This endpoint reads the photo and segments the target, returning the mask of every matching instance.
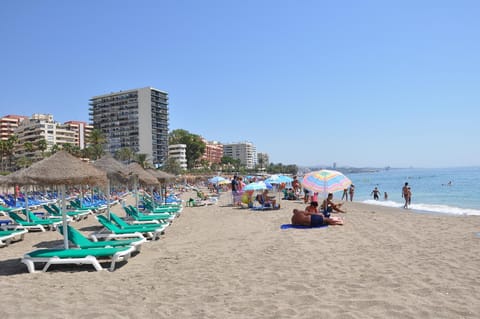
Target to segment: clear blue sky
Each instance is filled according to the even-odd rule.
[[[88,121],[88,100],[93,96],[116,91],[151,86],[168,92],[170,99],[170,130],[181,128],[219,142],[252,141],[259,151],[269,153],[271,162],[287,164],[357,166],[434,167],[480,165],[480,1],[390,1],[386,0],[306,1],[261,0],[241,1],[122,0],[42,1],[11,0],[2,2],[0,13],[0,88],[0,115],[15,114],[51,113],[57,121],[78,120]]]

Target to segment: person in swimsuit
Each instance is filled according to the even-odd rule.
[[[316,201],[312,201],[309,206],[308,205],[305,209],[306,212],[314,213],[318,213],[318,202]]]
[[[373,191],[372,190],[371,195],[373,195],[374,200],[378,200],[379,198],[380,190],[378,190],[378,187],[375,187]]]
[[[294,225],[300,225],[305,226],[316,227],[326,225],[343,225],[343,220],[339,218],[332,218],[326,217],[321,214],[308,212],[299,210],[294,208],[293,215],[290,222]]]
[[[327,197],[324,201],[321,208],[324,213],[325,217],[329,217],[332,212],[346,213],[346,211],[342,209],[341,210],[342,203],[335,204],[333,201],[333,194],[331,193],[329,193]]]

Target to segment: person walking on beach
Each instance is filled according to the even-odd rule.
[[[233,204],[235,207],[236,203],[236,199],[238,190],[238,179],[237,175],[234,175],[232,180],[231,182],[232,198]]]
[[[377,187],[375,187],[371,194],[372,195],[373,195],[374,200],[378,200],[379,198],[379,196],[380,192]]]
[[[349,189],[350,201],[353,201],[354,191],[355,193],[355,188],[354,184],[351,184]]]
[[[408,182],[405,182],[405,183],[402,189],[402,199],[403,197],[405,201],[404,205],[404,208],[407,209],[410,201],[409,198],[409,191]]]
[[[341,200],[344,200],[344,197],[347,202],[348,200],[348,188],[345,188],[343,191],[343,192]]]

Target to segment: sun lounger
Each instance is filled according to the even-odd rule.
[[[150,223],[134,224],[130,224],[128,223],[117,215],[112,212],[110,212],[110,217],[112,222],[116,224],[119,227],[123,229],[133,229],[137,230],[140,229],[148,231],[154,231],[159,229],[164,230],[168,225],[169,224]]]
[[[134,250],[139,252],[141,249],[141,244],[147,240],[143,236],[140,238],[119,240],[97,241],[92,241],[86,237],[80,232],[72,226],[68,225],[67,227],[68,231],[68,238],[72,243],[78,247],[83,249],[92,248],[119,247],[124,246],[132,246],[136,249]],[[63,226],[58,226],[58,231],[63,235]]]
[[[44,226],[48,228],[52,225],[49,222],[45,223],[40,223],[31,221],[27,221],[14,212],[9,212],[9,216],[15,223],[28,230],[28,231],[33,230],[39,230],[43,232],[47,231],[46,230]]]
[[[62,219],[61,217],[41,218],[37,217],[34,213],[29,210],[23,209],[23,213],[28,216],[29,220],[32,222],[39,224],[48,226],[50,229],[55,230],[57,225],[61,224],[62,223]],[[68,218],[67,216],[68,220],[70,220],[69,216]]]
[[[52,264],[90,264],[98,271],[103,270],[97,258],[111,258],[111,264],[109,270],[114,271],[116,262],[121,261],[126,261],[131,255],[135,248],[130,246],[123,247],[94,248],[88,249],[39,249],[25,254],[21,261],[26,265],[29,272],[32,273],[36,272],[35,267],[35,263],[46,263],[42,270],[45,273]]]
[[[78,210],[74,211],[67,211],[66,214],[67,216],[73,218],[71,219],[77,220],[86,219],[91,212],[90,210]],[[60,210],[49,206],[47,205],[43,205],[43,208],[52,216],[57,218],[61,218],[62,216]]]
[[[0,247],[7,246],[13,241],[16,241],[23,240],[24,236],[24,234],[28,232],[26,229],[19,229],[17,230],[0,230]]]
[[[167,213],[151,214],[144,214],[138,211],[135,207],[131,206],[125,206],[124,209],[127,215],[135,220],[135,221],[140,222],[152,222],[156,221],[166,223],[168,223],[175,219],[176,215],[174,214]]]
[[[91,234],[90,237],[95,241],[101,238],[109,239],[122,238],[133,238],[138,237],[142,238],[144,236],[149,239],[153,240],[158,239],[163,232],[164,232],[164,228],[159,228],[152,230],[146,230],[139,227],[137,228],[122,229],[102,215],[99,215],[95,218],[105,227],[101,231]]]

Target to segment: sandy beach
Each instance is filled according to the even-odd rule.
[[[28,233],[24,240],[0,249],[0,291],[1,297],[0,318],[294,318],[478,318],[480,311],[480,216],[451,216],[415,213],[405,210],[355,203],[346,203],[345,225],[314,229],[280,229],[281,225],[290,222],[292,208],[304,208],[304,203],[281,200],[282,209],[273,211],[255,211],[230,207],[230,193],[224,193],[216,206],[185,207],[181,216],[174,221],[160,240],[144,244],[141,252],[119,266],[114,272],[97,272],[90,266],[54,266],[46,273],[29,274],[20,259],[23,254],[36,248],[62,244],[62,238],[58,232]],[[99,227],[95,218],[91,216],[86,220],[71,224],[86,234]],[[116,204],[112,210],[124,217],[121,206]],[[184,199],[193,196],[185,192]]]

